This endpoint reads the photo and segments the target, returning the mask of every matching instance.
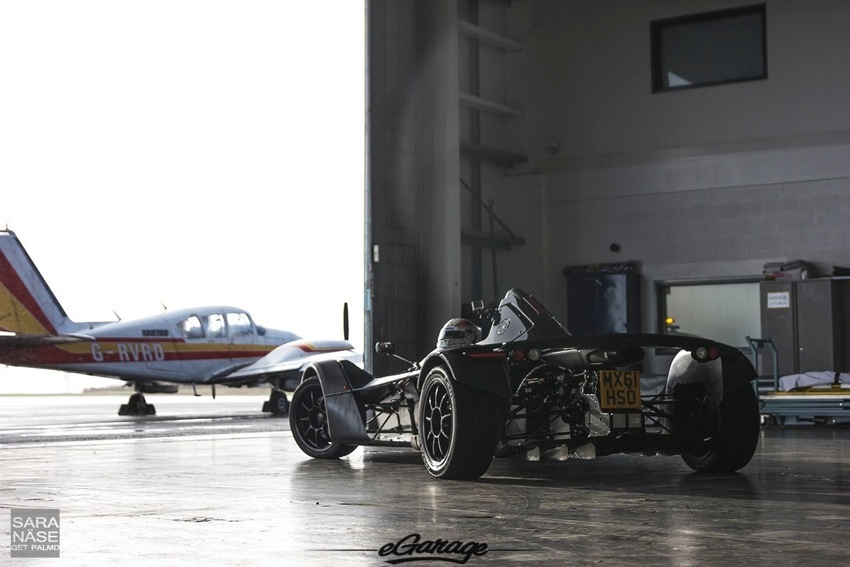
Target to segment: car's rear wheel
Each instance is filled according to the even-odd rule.
[[[331,438],[328,428],[324,397],[321,386],[317,377],[313,376],[302,382],[296,389],[293,395],[289,410],[290,428],[296,442],[303,452],[311,457],[323,459],[336,459],[349,454],[358,446],[335,443]]]
[[[711,437],[694,450],[682,455],[684,462],[695,471],[703,473],[728,473],[737,471],[748,464],[756,450],[760,433],[760,417],[758,399],[753,388],[745,386],[731,392],[726,395],[715,413],[713,420]]]
[[[444,479],[470,479],[477,478],[484,474],[491,463],[502,424],[501,400],[491,394],[471,388],[450,378],[445,368],[437,367],[430,371],[423,383],[420,399],[420,445],[424,464],[431,475]]]

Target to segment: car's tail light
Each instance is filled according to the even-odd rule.
[[[720,351],[715,347],[708,347],[702,346],[697,348],[692,351],[692,357],[696,360],[700,362],[704,362],[716,360],[720,357]]]

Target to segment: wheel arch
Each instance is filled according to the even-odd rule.
[[[751,387],[752,382],[757,378],[757,372],[748,358],[740,351],[736,349],[731,349],[726,351],[721,355],[722,365],[722,377],[724,392],[728,393],[743,387]]]
[[[669,371],[666,386],[666,392],[672,393],[676,385],[701,383],[705,385],[711,407],[715,410],[727,395],[743,387],[751,387],[751,382],[757,378],[756,372],[749,360],[739,350],[719,344],[720,350],[718,358],[710,361],[698,361],[692,357],[690,351],[682,350],[675,356]]]
[[[510,383],[507,357],[473,359],[464,351],[435,351],[422,362],[416,388],[420,391],[425,379],[431,370],[438,366],[445,367],[450,379],[493,394],[507,401],[511,399]]]

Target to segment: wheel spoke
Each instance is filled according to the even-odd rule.
[[[442,384],[434,382],[424,396],[425,410],[423,416],[423,440],[428,454],[436,461],[441,462],[447,457],[451,443],[452,429],[452,408],[450,391]]]
[[[317,387],[305,393],[301,400],[298,407],[297,420],[298,428],[301,433],[302,438],[307,441],[317,449],[322,449],[330,444],[330,439],[326,430],[327,424],[325,417],[324,399],[320,391]]]

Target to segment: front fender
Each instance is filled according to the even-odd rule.
[[[364,415],[354,395],[355,388],[362,387],[366,376],[360,375],[366,373],[347,361],[324,361],[311,364],[305,371],[304,377],[317,376],[324,396],[327,423],[331,439],[337,443],[362,445],[368,444],[370,440],[366,431]]]
[[[756,372],[749,360],[738,350],[730,347],[726,347],[721,350],[720,356],[716,360],[705,362],[699,362],[692,357],[690,351],[680,350],[674,358],[668,374],[666,392],[671,395],[678,384],[704,384],[706,391],[706,400],[710,408],[714,409],[718,407],[723,398],[731,392],[743,387],[750,387],[751,382],[757,378]]]
[[[432,353],[423,361],[417,386],[421,391],[421,386],[426,376],[434,367],[442,365],[447,368],[450,376],[456,381],[493,394],[508,401],[512,398],[508,360],[506,354],[498,352],[486,353],[469,353],[465,351],[436,351]]]

